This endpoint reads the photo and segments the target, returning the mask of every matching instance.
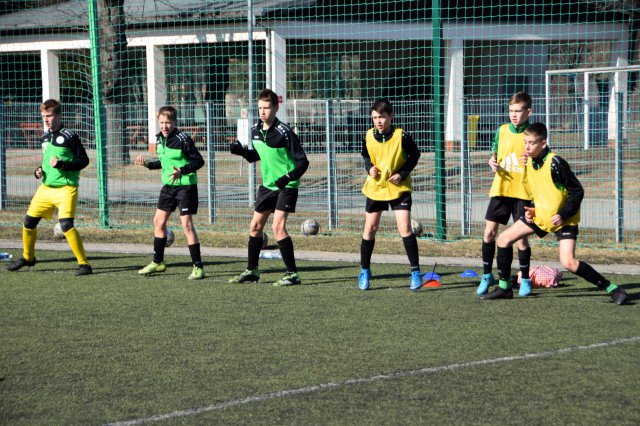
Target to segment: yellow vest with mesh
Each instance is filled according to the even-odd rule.
[[[366,146],[372,163],[379,171],[378,175],[374,178],[368,175],[362,190],[363,194],[370,199],[378,201],[388,201],[396,199],[403,193],[412,191],[411,179],[410,175],[405,178],[397,185],[388,181],[389,177],[402,167],[406,161],[402,148],[402,129],[396,128],[389,140],[381,143],[374,138],[374,129],[370,129],[367,133],[366,138]]]
[[[540,169],[536,170],[533,168],[531,157],[527,162],[527,181],[530,188],[535,206],[535,212],[534,223],[542,230],[553,233],[557,231],[564,226],[571,225],[578,225],[580,218],[580,211],[571,217],[565,220],[562,226],[553,225],[551,222],[551,217],[556,214],[566,201],[568,193],[565,189],[560,189],[555,186],[551,174],[551,161],[555,154],[549,153],[544,163]]]
[[[498,150],[496,159],[499,165],[492,184],[489,195],[491,197],[503,196],[525,200],[531,200],[531,196],[528,191],[525,185],[526,179],[526,167],[519,162],[520,157],[524,152],[524,133],[515,133],[511,132],[509,124],[504,124],[499,129],[499,137]]]

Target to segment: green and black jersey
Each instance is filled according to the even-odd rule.
[[[309,164],[306,154],[295,132],[286,124],[281,122],[276,118],[272,126],[266,130],[262,129],[262,121],[258,121],[252,128],[251,133],[253,148],[248,151],[245,157],[249,162],[261,161],[261,167],[263,186],[274,191],[279,190],[275,183],[281,176],[289,175],[290,181],[286,188],[298,188],[300,184],[300,179],[307,169]]]
[[[80,171],[89,165],[89,158],[77,134],[67,129],[62,126],[60,130],[54,131],[47,131],[41,138],[41,142],[43,155],[42,168],[42,181],[44,185],[55,188],[66,186],[70,186],[79,187]],[[58,161],[55,168],[50,165],[50,158],[56,158]]]
[[[156,149],[159,159],[155,161],[149,161],[146,165],[150,170],[162,168],[162,184],[173,187],[195,185],[198,183],[196,171],[204,165],[204,160],[191,137],[176,128],[165,139],[160,131],[156,136]],[[171,176],[174,172],[174,167],[179,168],[182,174],[180,179],[174,181]]]

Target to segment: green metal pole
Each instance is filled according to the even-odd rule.
[[[443,39],[441,0],[435,0],[432,4],[432,84],[433,90],[432,94],[434,105],[434,132],[436,184],[436,235],[438,239],[445,240],[447,232],[446,209],[446,189],[444,177],[445,164],[444,151],[444,83],[443,60]]]
[[[89,16],[90,50],[91,60],[94,120],[95,122],[94,126],[96,150],[98,189],[99,223],[102,228],[108,228],[110,224],[108,198],[108,159],[106,143],[107,139],[106,126],[106,112],[102,99],[101,90],[102,86],[99,47],[98,17],[97,10],[97,0],[89,0],[88,6]]]

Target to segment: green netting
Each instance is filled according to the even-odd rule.
[[[40,157],[39,138],[42,128],[38,107],[43,98],[61,99],[65,125],[78,133],[89,152],[92,164],[82,173],[79,210],[80,226],[149,227],[160,187],[159,174],[132,165],[132,159],[141,154],[152,157],[157,108],[169,104],[179,109],[179,127],[193,136],[207,163],[199,173],[201,204],[198,227],[213,230],[245,230],[252,211],[253,194],[260,181],[259,171],[228,152],[229,142],[245,138],[250,122],[256,119],[255,100],[258,91],[268,86],[282,96],[280,118],[296,129],[312,162],[303,182],[293,226],[310,216],[320,221],[323,232],[361,233],[364,199],[360,191],[365,176],[360,154],[363,136],[370,125],[369,108],[374,98],[387,97],[395,104],[395,121],[413,135],[424,154],[414,175],[414,218],[422,222],[427,234],[446,239],[481,236],[492,173],[487,164],[491,139],[498,126],[507,121],[507,101],[515,91],[526,90],[533,98],[533,120],[547,122],[552,147],[571,164],[585,188],[580,241],[638,243],[640,224],[639,166],[640,94],[637,65],[640,2],[574,1],[510,1],[442,2],[301,0],[257,1],[126,0],[2,2],[0,17],[0,226],[19,224],[38,183],[31,175]],[[395,233],[392,216],[384,217],[383,230]],[[98,18],[90,20],[92,5]]]

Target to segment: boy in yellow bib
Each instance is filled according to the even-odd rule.
[[[43,154],[42,164],[34,172],[35,179],[42,179],[42,183],[38,188],[32,199],[24,220],[22,233],[23,241],[23,257],[7,265],[8,271],[17,271],[26,266],[30,267],[36,265],[35,250],[35,245],[37,238],[37,225],[42,218],[51,219],[53,212],[57,207],[59,223],[67,241],[77,259],[79,265],[76,275],[87,275],[92,274],[92,269],[87,260],[82,240],[74,225],[80,176],[80,171],[89,164],[89,158],[77,134],[63,127],[61,119],[61,104],[56,100],[50,99],[41,104],[40,110],[44,125],[47,130],[41,139]]]
[[[564,159],[552,152],[547,146],[547,129],[543,123],[534,123],[525,130],[525,148],[527,156],[527,186],[532,194],[534,207],[526,207],[524,216],[501,234],[497,242],[497,263],[500,280],[498,288],[481,299],[508,299],[513,297],[510,281],[511,265],[513,255],[512,246],[516,241],[534,234],[541,238],[554,232],[559,243],[559,257],[564,268],[606,291],[617,305],[626,303],[627,295],[623,288],[611,283],[586,262],[576,259],[575,253],[580,215],[580,207],[584,194],[582,186]]]
[[[362,151],[367,177],[362,191],[366,198],[366,216],[360,252],[361,258],[361,270],[358,281],[359,288],[365,290],[369,289],[371,274],[370,263],[375,243],[375,236],[379,226],[382,212],[391,208],[395,214],[398,230],[401,236],[411,267],[410,289],[414,291],[422,287],[422,276],[420,271],[417,238],[412,232],[411,223],[412,188],[410,174],[417,164],[420,152],[412,137],[401,129],[392,126],[393,112],[391,103],[385,99],[377,99],[370,109],[374,127],[367,132],[363,145]]]
[[[520,157],[524,154],[524,131],[529,123],[532,100],[526,92],[518,92],[511,97],[508,105],[510,122],[500,126],[494,137],[491,156],[488,164],[495,174],[489,194],[490,199],[485,216],[485,228],[481,250],[483,263],[483,273],[482,278],[476,290],[478,297],[486,294],[495,281],[492,271],[496,248],[495,241],[500,224],[506,225],[511,217],[514,223],[524,214],[524,208],[532,199],[524,184],[526,177],[525,165],[521,161]],[[529,278],[531,251],[527,238],[518,241],[518,256],[522,278],[518,296],[525,297],[531,293],[531,282]]]

